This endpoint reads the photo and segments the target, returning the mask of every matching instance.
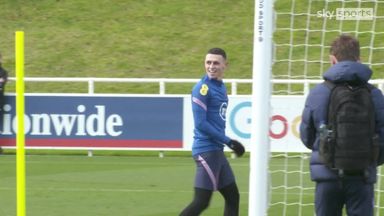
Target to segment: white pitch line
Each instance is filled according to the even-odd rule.
[[[193,193],[193,191],[181,190],[161,190],[141,189],[113,189],[93,188],[83,188],[85,189],[77,188],[27,188],[27,190],[34,191],[51,191],[72,192],[128,192],[149,193]],[[15,188],[7,187],[0,187],[0,190],[15,190]],[[246,192],[240,192],[243,193],[248,193]]]
[[[131,193],[129,192],[138,193],[193,193],[193,191],[189,190],[161,190],[141,189],[116,189],[96,188],[83,188],[85,189],[77,188],[27,188],[27,190],[32,191],[50,191],[71,192],[116,192]],[[299,195],[300,193],[286,193],[277,192],[271,194],[278,195],[286,194],[293,195]],[[7,187],[0,187],[0,191],[3,190],[3,191],[8,190],[15,190],[15,188]],[[240,192],[240,194],[247,194],[250,192],[246,191],[247,192],[242,191],[244,192]],[[312,195],[312,193],[301,193],[303,195]]]
[[[159,193],[190,193],[193,191],[173,190],[159,190],[139,189],[113,189],[93,188],[83,188],[85,189],[77,188],[32,188],[30,187],[26,189],[32,191],[52,191],[71,192],[145,192],[143,193],[148,192],[154,193],[152,192]],[[0,190],[15,190],[15,188],[7,187],[0,187]]]

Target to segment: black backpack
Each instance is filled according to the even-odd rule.
[[[320,156],[326,166],[333,169],[358,171],[356,170],[365,170],[369,166],[376,163],[379,151],[378,137],[375,132],[375,111],[371,95],[372,86],[366,83],[362,84],[334,83],[325,80],[325,84],[331,91],[328,109],[328,124],[320,127],[320,144],[319,148]]]

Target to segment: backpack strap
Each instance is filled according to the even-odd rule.
[[[336,84],[328,80],[324,80],[323,84],[328,87],[331,91],[336,87]]]
[[[375,86],[371,85],[373,84],[367,83],[366,84],[366,85],[368,89],[370,92],[374,89],[375,89]]]
[[[323,83],[326,86],[332,91],[338,84],[348,84],[348,82],[342,83],[344,82],[340,83],[333,83],[332,81],[328,80],[324,80]],[[364,84],[356,85],[352,85],[354,86],[367,87],[370,92],[376,87],[369,83],[362,83]]]

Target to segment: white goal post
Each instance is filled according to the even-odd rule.
[[[249,201],[249,205],[248,216],[267,215],[268,203],[267,199],[268,189],[268,182],[269,142],[269,138],[268,134],[269,128],[269,107],[271,92],[270,85],[272,50],[272,11],[273,1],[255,0],[254,28],[253,66],[252,101],[252,109],[251,113],[252,117],[251,130],[250,159]]]

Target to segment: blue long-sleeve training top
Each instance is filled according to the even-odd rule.
[[[192,154],[195,155],[205,152],[219,150],[223,150],[225,144],[229,144],[230,138],[225,135],[226,113],[228,102],[228,98],[226,88],[223,82],[218,80],[210,79],[206,74],[194,87],[192,91],[192,107],[194,122],[194,140],[192,148]]]

